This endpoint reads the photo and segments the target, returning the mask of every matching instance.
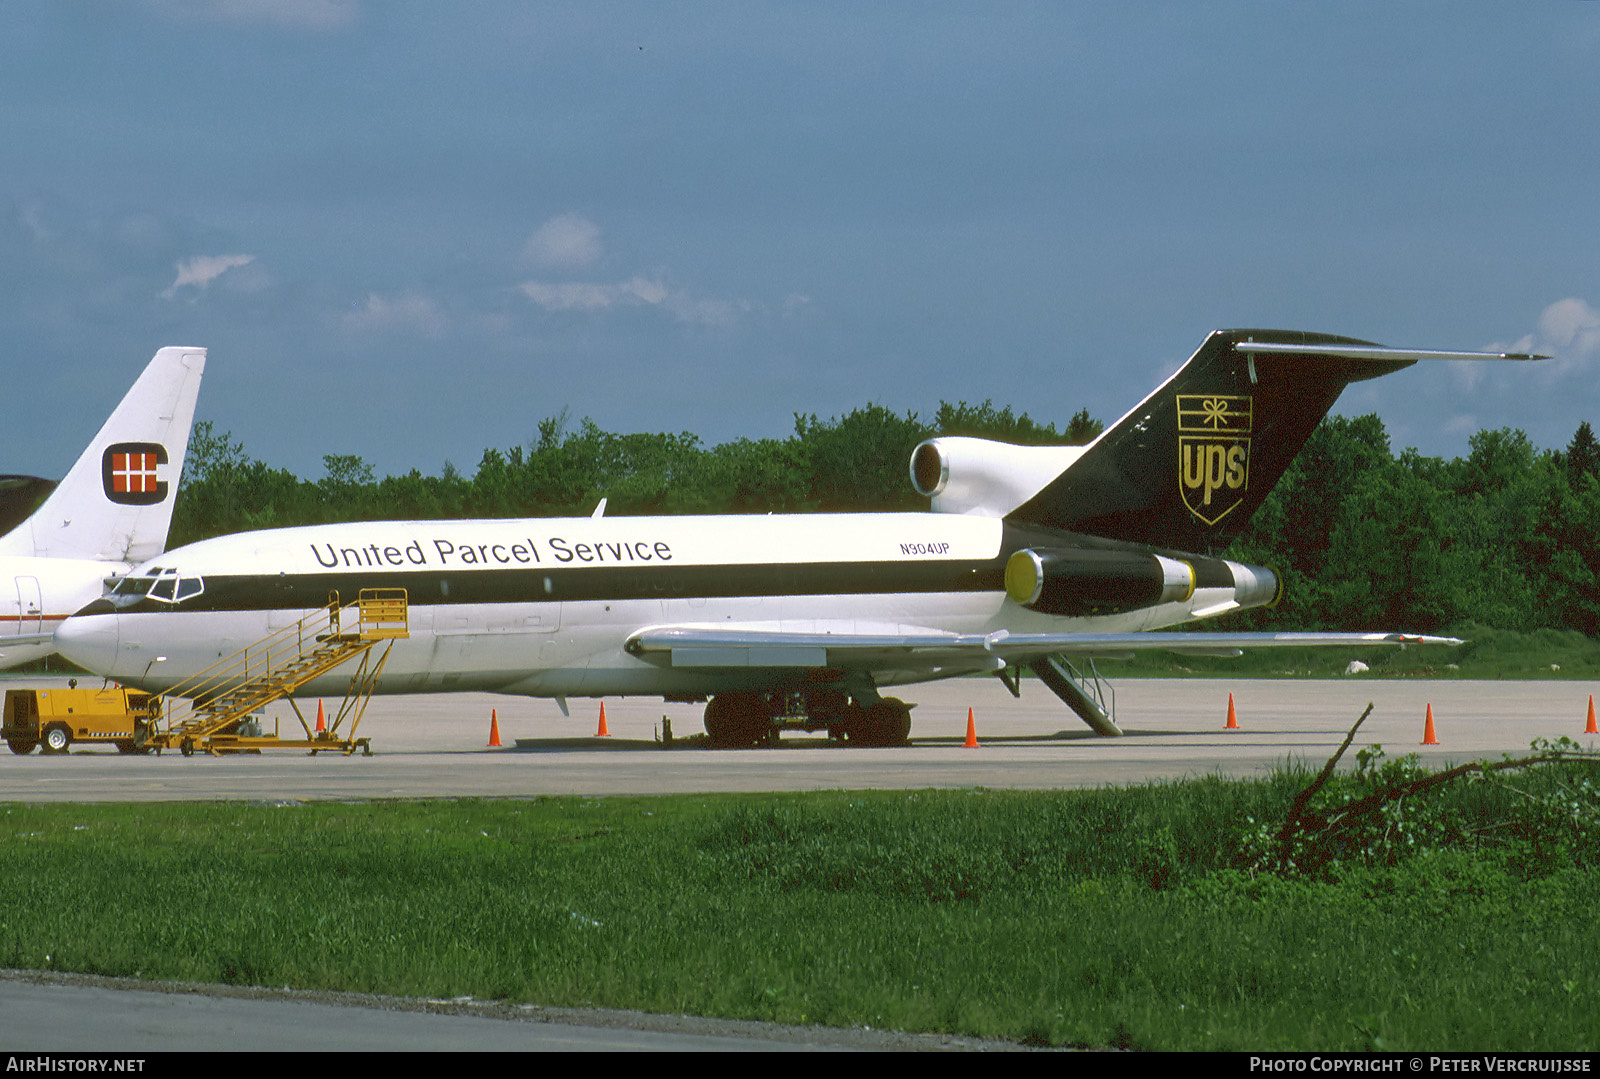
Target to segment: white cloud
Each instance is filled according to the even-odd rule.
[[[596,312],[619,306],[627,306],[649,301],[640,295],[641,289],[654,284],[635,277],[632,281],[616,285],[576,282],[549,283],[530,281],[518,287],[536,305],[548,311],[565,311],[572,310]]]
[[[1575,297],[1557,301],[1547,306],[1539,315],[1535,331],[1511,343],[1497,342],[1486,347],[1494,351],[1527,352],[1552,356],[1557,360],[1588,360],[1600,354],[1600,312],[1583,300]]]
[[[1549,305],[1539,316],[1537,335],[1540,351],[1548,351],[1563,360],[1574,360],[1585,363],[1600,356],[1600,312],[1580,298],[1568,298]]]
[[[661,281],[636,275],[628,280],[613,284],[578,282],[524,282],[518,289],[538,306],[548,311],[580,311],[594,313],[623,308],[646,307],[663,311],[679,322],[704,326],[724,326],[732,324],[739,315],[752,310],[753,305],[747,301],[697,298],[683,290],[672,288]]]
[[[586,269],[597,264],[602,256],[601,234],[597,225],[578,213],[567,213],[547,220],[529,236],[522,249],[522,256],[526,262],[545,269],[560,270]]]
[[[44,213],[42,205],[35,200],[22,206],[18,212],[18,221],[38,245],[52,242],[55,238],[54,232],[44,223]]]
[[[391,298],[369,292],[364,304],[357,306],[340,318],[341,325],[348,330],[363,332],[386,332],[399,330],[418,333],[435,338],[443,336],[449,324],[446,316],[432,299],[414,292]]]
[[[678,321],[703,326],[730,326],[741,316],[752,310],[754,305],[744,300],[696,299],[682,293],[673,293],[666,298],[664,306]]]
[[[533,304],[547,311],[597,313],[634,308],[659,310],[680,323],[702,326],[728,326],[754,307],[749,301],[700,297],[668,284],[658,275],[636,274],[624,280],[613,282],[566,280],[530,280],[516,286]],[[572,272],[591,268],[601,262],[604,253],[599,226],[579,213],[571,212],[547,219],[526,240],[520,252],[523,260],[544,270]],[[806,301],[802,298],[785,310]]]
[[[266,25],[280,28],[325,31],[341,29],[354,23],[360,14],[358,0],[154,0],[155,8],[171,17],[243,25]]]
[[[237,255],[199,256],[177,263],[177,275],[175,281],[160,295],[165,299],[173,299],[180,288],[191,285],[203,290],[220,276],[231,269],[248,265],[256,260],[254,255]]]
[[[1552,358],[1537,365],[1533,376],[1546,385],[1573,376],[1589,380],[1600,355],[1600,311],[1582,299],[1574,297],[1557,301],[1549,305],[1540,313],[1534,331],[1511,343],[1496,343],[1489,346],[1491,350],[1544,355]],[[1487,375],[1480,370],[1464,383],[1471,389]],[[1467,364],[1452,365],[1465,368]]]

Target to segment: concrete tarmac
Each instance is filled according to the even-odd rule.
[[[278,800],[617,795],[841,789],[989,788],[1044,789],[1121,785],[1215,773],[1236,776],[1260,774],[1295,758],[1320,768],[1370,701],[1375,707],[1344,762],[1353,766],[1356,748],[1379,743],[1391,757],[1416,751],[1431,765],[1526,751],[1533,740],[1567,736],[1595,749],[1600,740],[1582,735],[1592,683],[1470,681],[1126,679],[1115,686],[1117,716],[1127,734],[1121,738],[1097,737],[1039,683],[1025,680],[1020,701],[994,678],[968,678],[905,688],[903,697],[917,703],[909,747],[855,749],[802,733],[786,734],[777,747],[711,751],[689,736],[702,734],[701,707],[643,698],[605,700],[608,737],[597,737],[600,701],[574,699],[564,717],[553,702],[479,694],[374,697],[356,733],[371,740],[372,756],[283,750],[236,756],[122,755],[109,747],[81,746],[62,756],[0,754],[0,801],[40,802]],[[287,705],[277,705],[267,716],[284,736],[303,736]],[[1431,704],[1439,745],[1420,745]],[[980,748],[962,747],[970,707]],[[1229,693],[1233,695],[1239,728],[1225,730]],[[503,748],[487,747],[493,713]],[[661,739],[668,724],[676,738],[670,746]],[[314,718],[315,700],[300,707]]]

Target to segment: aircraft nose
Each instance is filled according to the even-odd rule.
[[[56,630],[55,643],[57,651],[71,661],[94,673],[106,676],[118,676],[117,663],[120,647],[119,618],[106,600],[96,600],[63,622]]]

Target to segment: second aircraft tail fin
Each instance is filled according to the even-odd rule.
[[[0,539],[0,555],[54,557],[140,563],[164,550],[206,356],[205,348],[161,348],[81,456],[35,513]]]

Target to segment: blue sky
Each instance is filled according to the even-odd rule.
[[[381,474],[475,467],[484,448],[527,444],[541,419],[563,411],[615,431],[693,431],[708,442],[789,435],[796,410],[832,417],[869,402],[930,416],[940,400],[993,401],[1060,424],[1081,407],[1109,422],[1142,397],[1216,327],[1263,326],[1319,330],[1423,349],[1532,348],[1559,357],[1532,370],[1439,364],[1351,388],[1337,410],[1382,415],[1398,448],[1454,457],[1479,427],[1522,427],[1540,447],[1564,447],[1579,422],[1600,417],[1600,3],[943,3],[889,4],[397,2],[393,0],[0,0],[0,336],[10,423],[0,471],[60,476],[156,347],[182,343],[211,349],[198,412],[266,462],[318,479],[323,454],[360,454]]]

